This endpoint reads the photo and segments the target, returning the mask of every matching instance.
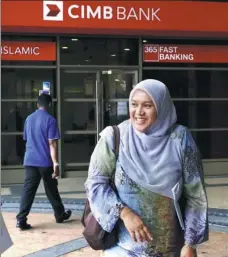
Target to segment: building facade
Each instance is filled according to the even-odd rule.
[[[36,99],[41,92],[46,91],[52,95],[54,102],[52,113],[57,118],[61,133],[59,144],[59,158],[61,169],[61,177],[69,177],[86,176],[90,157],[102,129],[109,125],[117,124],[128,118],[128,96],[133,86],[142,79],[153,78],[163,81],[169,89],[177,110],[179,123],[189,127],[201,151],[206,175],[228,175],[228,121],[226,113],[228,109],[228,18],[227,13],[228,3],[199,1],[133,1],[130,7],[128,1],[2,1],[2,37],[1,54],[2,62],[1,71],[2,143],[1,147],[2,167],[2,183],[23,183],[23,159],[25,146],[22,137],[23,125],[26,117],[36,109]]]

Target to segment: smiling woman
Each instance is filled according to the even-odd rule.
[[[207,198],[204,186],[202,165],[197,147],[190,133],[186,127],[176,124],[176,111],[167,88],[162,82],[152,79],[148,79],[137,84],[131,92],[129,97],[130,113],[130,118],[118,125],[120,136],[119,154],[117,159],[115,154],[114,133],[110,126],[103,130],[100,138],[91,157],[88,178],[85,184],[87,195],[93,215],[102,228],[107,232],[118,231],[118,240],[108,249],[103,249],[103,257],[125,257],[129,256],[146,257],[196,257],[195,246],[208,240]],[[115,191],[110,185],[110,181],[114,177]]]

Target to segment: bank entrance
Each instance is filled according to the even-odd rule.
[[[95,145],[99,138],[99,133],[107,126],[117,124],[128,118],[128,100],[129,94],[134,85],[138,82],[138,70],[130,70],[106,69],[102,68],[98,70],[90,69],[91,70],[80,69],[63,69],[61,72],[61,85],[63,85],[64,93],[63,105],[64,111],[62,114],[62,127],[64,131],[63,142],[62,141],[63,146],[62,150],[63,154],[62,158],[65,160],[64,168],[65,172],[64,176],[68,177],[72,176],[75,177],[75,171],[79,175],[83,176],[88,167],[91,154]]]
[[[88,167],[91,154],[102,130],[107,126],[117,124],[128,118],[128,99],[130,91],[135,84],[143,79],[157,79],[162,81],[167,85],[177,111],[178,123],[189,128],[201,152],[206,175],[221,176],[227,175],[228,165],[228,151],[225,143],[228,139],[228,122],[224,115],[228,105],[228,92],[227,88],[228,74],[228,61],[227,40],[179,39],[139,37],[95,36],[78,36],[2,35],[3,43],[12,49],[31,46],[39,47],[40,51],[39,59],[35,56],[10,55],[2,56],[1,79],[1,105],[2,109],[1,120],[2,129],[1,133],[2,145],[1,143],[2,184],[23,183],[24,175],[23,161],[25,146],[22,136],[24,123],[27,116],[36,110],[37,98],[40,91],[48,88],[53,99],[52,115],[57,119],[61,132],[58,151],[61,168],[61,177],[72,177],[87,176]],[[185,60],[182,56],[190,53],[194,55],[194,60]],[[163,60],[162,51],[169,52],[169,60]],[[173,51],[177,54],[173,58]],[[202,54],[206,48],[206,54]]]

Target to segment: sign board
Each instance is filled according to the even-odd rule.
[[[45,81],[41,84],[43,84],[43,90],[46,91],[50,91],[50,87],[51,83],[49,81]]]
[[[16,1],[2,0],[1,5],[2,15],[1,20],[2,32],[21,32],[44,33],[67,33],[98,34],[115,34],[119,35],[123,34],[140,35],[163,35],[167,36],[172,35],[188,35],[193,36],[212,35],[219,37],[228,33],[228,17],[227,13],[228,7],[228,2],[181,1],[132,1],[131,4],[127,1],[82,1],[72,0],[56,1],[18,0]]]
[[[17,41],[2,41],[1,44],[1,60],[14,61],[55,61],[56,59],[56,43],[52,42],[39,42]]]
[[[228,46],[224,46],[194,45],[176,45],[154,44],[144,44],[143,49],[143,58],[144,62],[149,62],[172,63],[228,63]]]

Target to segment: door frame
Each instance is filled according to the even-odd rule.
[[[79,67],[75,68],[69,68],[69,70],[72,70],[72,73],[80,74],[85,73],[91,73],[96,74],[95,96],[95,99],[78,98],[77,100],[75,99],[63,99],[63,103],[65,101],[73,101],[71,100],[80,101],[84,101],[95,102],[96,116],[96,134],[96,138],[98,143],[100,133],[104,128],[104,112],[103,107],[105,99],[104,98],[104,90],[103,86],[102,75],[111,71],[113,73],[118,73],[119,72],[127,74],[133,74],[135,79],[135,83],[138,83],[139,75],[139,70],[134,68],[125,68],[119,67],[121,68],[114,67],[116,68],[98,67],[90,68],[89,66],[87,70],[86,67]],[[128,98],[111,98],[107,101],[110,102],[124,102],[128,101]],[[68,134],[70,133],[77,134],[83,132],[81,131],[77,131],[73,132],[69,131],[64,132],[64,134]],[[86,131],[82,133],[85,134],[91,134],[91,131]],[[68,68],[64,67],[66,68],[62,68],[62,70],[66,70]]]
[[[104,88],[102,79],[102,75],[108,74],[108,72],[112,71],[112,74],[116,72],[118,75],[118,71],[119,72],[126,74],[133,74],[135,82],[136,85],[138,82],[138,70],[134,69],[130,70],[131,69],[109,69],[105,68],[107,69],[98,70],[96,86],[96,112],[97,132],[97,141],[99,140],[99,136],[100,132],[104,129],[104,102],[116,103],[119,102],[124,102],[128,101],[128,98],[112,98],[104,99]]]

